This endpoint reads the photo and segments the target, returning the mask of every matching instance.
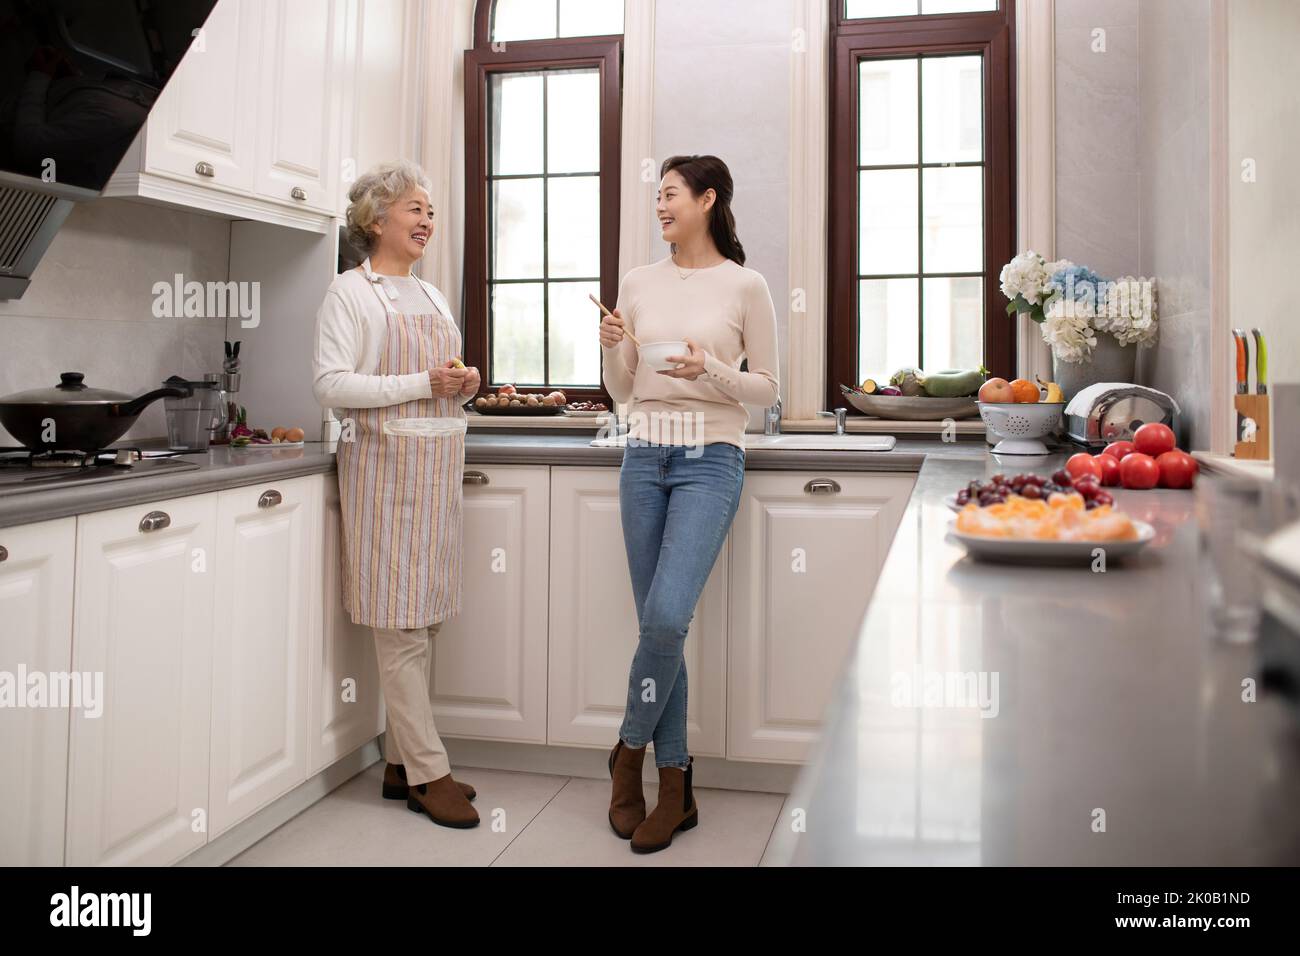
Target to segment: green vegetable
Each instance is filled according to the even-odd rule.
[[[922,382],[925,377],[923,372],[919,369],[909,367],[898,370],[890,377],[890,385],[899,388],[903,396],[916,396],[922,393]]]
[[[982,366],[976,369],[958,369],[941,371],[924,376],[921,381],[924,393],[929,396],[947,398],[968,396],[977,393],[989,371]]]

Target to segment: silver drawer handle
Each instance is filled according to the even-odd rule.
[[[296,200],[305,201],[307,197],[305,190],[301,187],[295,186],[291,191],[291,197]]]
[[[195,173],[201,176],[208,177],[215,177],[215,169],[213,165],[205,161],[201,161],[195,164]]]
[[[814,479],[807,482],[804,487],[805,492],[811,494],[831,494],[838,493],[841,489],[840,485],[835,481],[831,479]]]
[[[160,511],[151,511],[142,518],[139,525],[139,531],[146,533],[164,529],[170,526],[171,521],[170,517],[167,513]]]
[[[282,497],[281,493],[275,490],[268,490],[261,495],[258,500],[258,508],[268,508],[276,506],[282,503]]]
[[[5,561],[8,557],[8,551],[4,546],[0,546],[0,562]]]
[[[466,471],[463,476],[463,484],[478,485],[485,485],[489,484],[489,478],[486,474],[476,471]]]

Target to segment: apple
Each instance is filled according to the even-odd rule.
[[[987,380],[980,388],[978,394],[978,401],[985,403],[1011,403],[1015,401],[1014,391],[1011,385],[1006,379],[994,377]]]

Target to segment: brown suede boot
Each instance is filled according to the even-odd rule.
[[[694,828],[698,822],[698,810],[692,791],[693,758],[688,758],[688,765],[685,769],[669,767],[659,768],[659,795],[656,807],[636,829],[631,840],[631,850],[641,853],[655,852],[669,847],[676,832]]]
[[[382,798],[392,800],[406,800],[409,796],[404,765],[387,763],[385,769],[382,788]],[[476,790],[470,784],[458,781],[457,785],[468,800],[473,801],[476,796]]]
[[[609,759],[609,770],[613,782],[611,801],[608,817],[612,830],[622,839],[631,839],[635,830],[646,818],[646,806],[644,798],[641,773],[646,748],[635,749],[627,747],[620,738],[611,752]]]
[[[479,816],[450,775],[451,773],[429,783],[409,787],[407,805],[411,811],[426,814],[438,825],[455,828],[471,828],[479,825]]]

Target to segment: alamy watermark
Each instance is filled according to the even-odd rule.
[[[69,708],[82,710],[86,718],[95,719],[102,715],[104,702],[104,672],[28,671],[25,664],[19,664],[16,671],[0,670],[0,709],[9,708]]]
[[[891,676],[891,706],[903,708],[938,708],[979,709],[982,718],[993,718],[999,714],[999,672],[920,671],[916,672],[898,671]]]
[[[242,328],[256,328],[260,323],[260,281],[185,281],[182,274],[176,273],[171,282],[161,281],[154,283],[151,290],[154,296],[152,314],[159,318],[238,318]]]

